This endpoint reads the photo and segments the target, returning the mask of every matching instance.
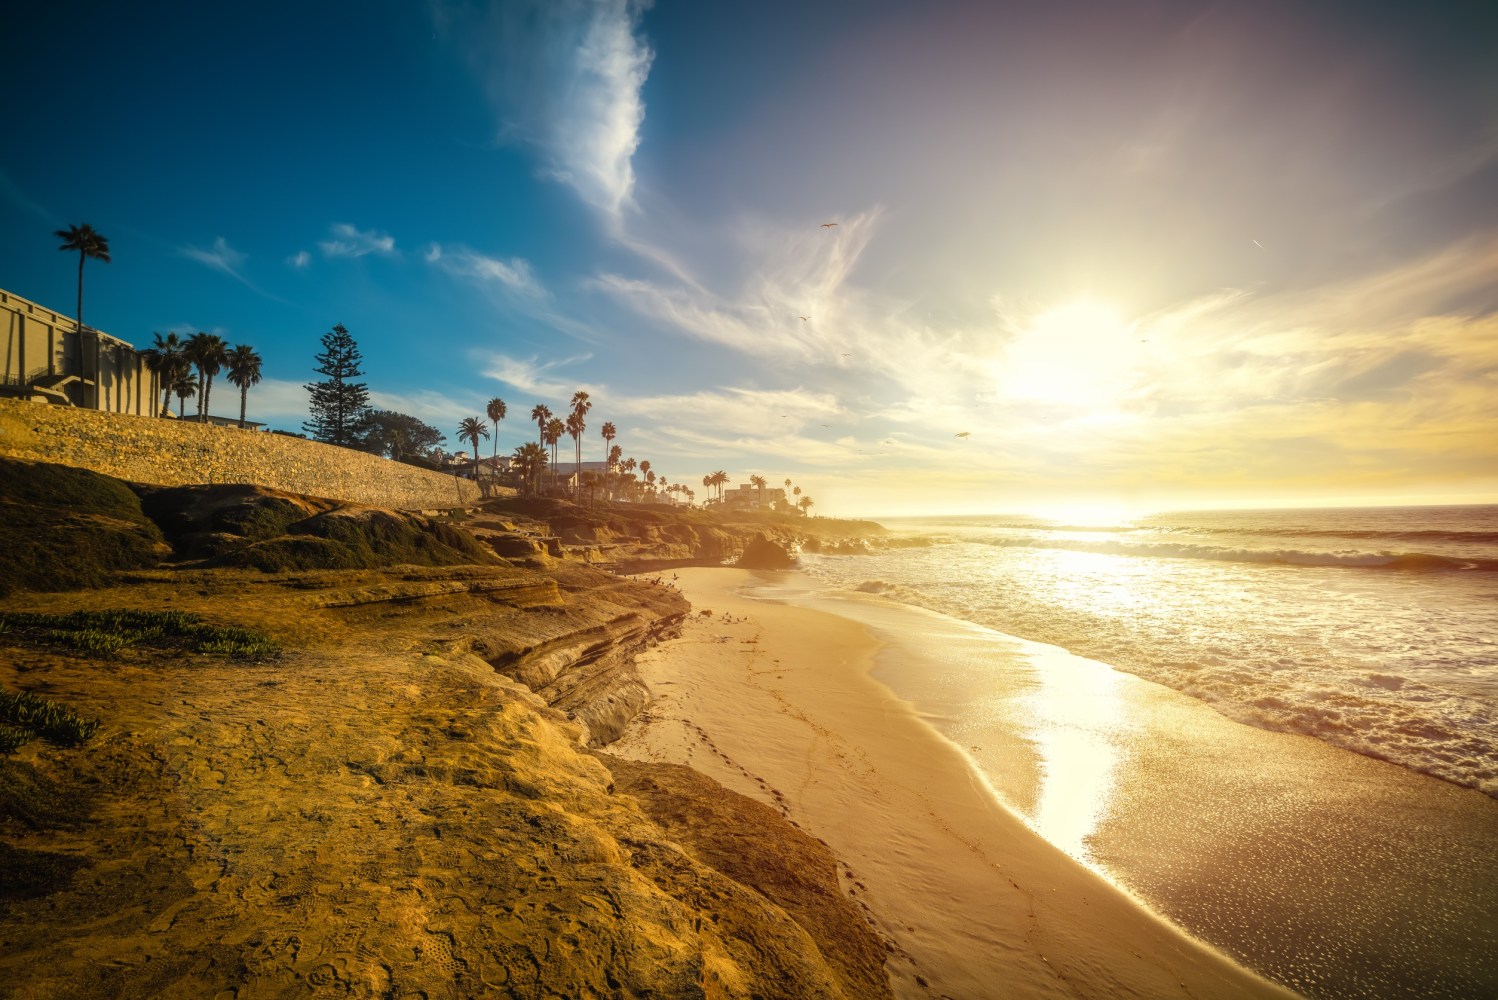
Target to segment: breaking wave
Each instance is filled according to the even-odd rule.
[[[979,543],[997,547],[1062,550],[1122,556],[1175,559],[1199,559],[1295,566],[1316,566],[1425,572],[1457,571],[1498,572],[1498,559],[1449,556],[1423,552],[1322,551],[1289,548],[1267,549],[1218,546],[1192,543],[1078,539],[1059,537],[995,536],[973,540]]]

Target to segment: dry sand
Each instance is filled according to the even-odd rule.
[[[1048,844],[993,798],[963,755],[869,675],[878,645],[863,626],[826,612],[753,600],[734,593],[754,577],[742,569],[681,570],[679,584],[697,610],[681,638],[640,658],[640,671],[656,700],[611,752],[635,759],[689,764],[726,785],[780,809],[791,821],[826,842],[841,860],[844,886],[894,947],[888,965],[897,997],[1285,997],[1294,996],[1177,931],[1111,884]]]

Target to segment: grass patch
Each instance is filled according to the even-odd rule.
[[[223,654],[239,659],[264,659],[278,655],[281,649],[271,638],[258,630],[207,623],[197,614],[178,611],[105,610],[101,611],[77,611],[65,614],[0,612],[0,632],[13,633],[15,637],[103,657],[112,657],[129,648],[137,647],[208,654]]]
[[[86,742],[94,736],[102,725],[98,719],[84,719],[71,708],[25,692],[17,693],[0,690],[0,725],[13,732],[20,741],[9,752],[30,740],[25,738],[27,733],[61,747],[76,747]]]

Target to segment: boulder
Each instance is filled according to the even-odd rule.
[[[743,568],[758,569],[783,569],[792,568],[796,562],[795,556],[779,543],[770,539],[763,532],[758,532],[745,547],[738,559],[736,565]]]

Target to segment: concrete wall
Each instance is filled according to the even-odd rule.
[[[479,500],[475,483],[338,447],[280,435],[152,417],[94,411],[0,397],[0,456],[81,467],[129,481],[166,485],[236,482],[252,483],[286,491],[392,508],[414,510],[451,508]]]
[[[80,333],[76,320],[0,288],[0,383],[9,392],[24,392],[27,386],[41,387],[33,394],[91,409],[138,414],[153,414],[152,400],[159,397],[156,377],[146,366],[140,353],[125,341],[88,327]]]

